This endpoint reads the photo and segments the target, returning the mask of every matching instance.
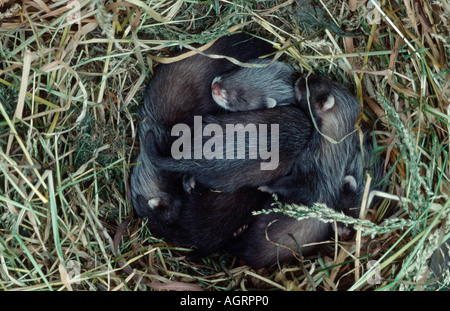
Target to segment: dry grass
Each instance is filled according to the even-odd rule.
[[[291,290],[423,290],[440,288],[429,272],[427,264],[432,252],[449,237],[449,94],[448,37],[450,6],[446,1],[382,0],[382,14],[377,23],[368,24],[367,15],[377,17],[380,10],[368,7],[367,1],[317,1],[314,8],[291,1],[129,1],[0,1],[0,181],[0,288],[4,290],[139,290],[143,289],[220,290],[257,288]],[[151,235],[133,214],[126,183],[136,155],[136,114],[142,101],[142,93],[158,60],[171,50],[194,43],[206,43],[226,33],[227,29],[248,31],[277,44],[284,52],[283,57],[300,71],[313,71],[331,76],[354,89],[364,106],[362,121],[375,129],[377,154],[385,164],[387,189],[379,203],[367,215],[367,219],[378,225],[375,231],[360,231],[353,241],[330,243],[330,253],[307,259],[304,263],[254,271],[226,255],[213,255],[200,264],[190,264],[184,258],[188,250],[172,246]],[[372,282],[375,269],[369,269],[368,260],[378,260],[380,282]]]

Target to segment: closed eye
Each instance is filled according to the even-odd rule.
[[[247,104],[247,100],[243,97],[239,95],[236,96],[236,97],[239,101],[244,103]]]

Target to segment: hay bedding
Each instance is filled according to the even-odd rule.
[[[0,171],[0,289],[5,290],[138,290],[146,289],[215,290],[270,288],[285,290],[433,290],[446,288],[450,277],[449,266],[438,279],[428,267],[428,262],[435,250],[449,238],[449,171],[448,34],[449,3],[437,1],[385,0],[372,7],[367,1],[280,1],[48,1],[38,1],[0,1]],[[328,254],[307,258],[301,263],[254,271],[227,255],[212,255],[199,264],[188,263],[184,258],[188,251],[169,244],[148,232],[140,220],[134,218],[127,187],[129,172],[137,153],[136,118],[143,90],[155,66],[171,51],[195,43],[206,44],[228,31],[244,30],[273,42],[283,51],[283,57],[300,71],[326,74],[354,89],[364,108],[361,121],[375,128],[376,155],[384,162],[386,192],[378,194],[382,199],[357,223],[359,231],[351,242],[330,241]],[[326,209],[304,211],[293,207],[299,217],[312,212],[335,219]]]

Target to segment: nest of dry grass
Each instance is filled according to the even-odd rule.
[[[439,278],[431,273],[428,263],[433,253],[449,236],[449,81],[449,4],[441,1],[383,0],[374,6],[368,1],[241,1],[55,1],[0,1],[0,288],[4,290],[135,290],[148,289],[197,290],[271,289],[290,290],[421,290],[446,288],[450,278],[449,268]],[[139,219],[134,218],[127,185],[130,169],[136,156],[136,114],[142,101],[142,92],[158,62],[170,51],[195,43],[207,43],[230,31],[247,31],[275,43],[283,52],[283,58],[299,70],[325,74],[354,89],[358,99],[364,103],[362,121],[375,129],[376,156],[384,162],[386,191],[378,194],[381,199],[365,218],[375,225],[368,231],[364,221],[354,240],[347,242],[330,242],[329,253],[307,258],[301,263],[255,271],[224,254],[210,256],[198,264],[188,263],[184,257],[189,250],[171,245],[151,235]]]

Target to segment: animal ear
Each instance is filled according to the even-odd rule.
[[[272,108],[276,106],[277,105],[277,101],[274,99],[269,97],[267,98],[266,99],[266,104],[267,108]]]
[[[357,187],[357,183],[355,177],[351,175],[348,175],[343,178],[344,187],[345,188],[352,191],[356,191]]]
[[[322,111],[326,111],[332,108],[335,104],[335,96],[334,98],[333,94],[330,94],[323,103],[322,106]]]

